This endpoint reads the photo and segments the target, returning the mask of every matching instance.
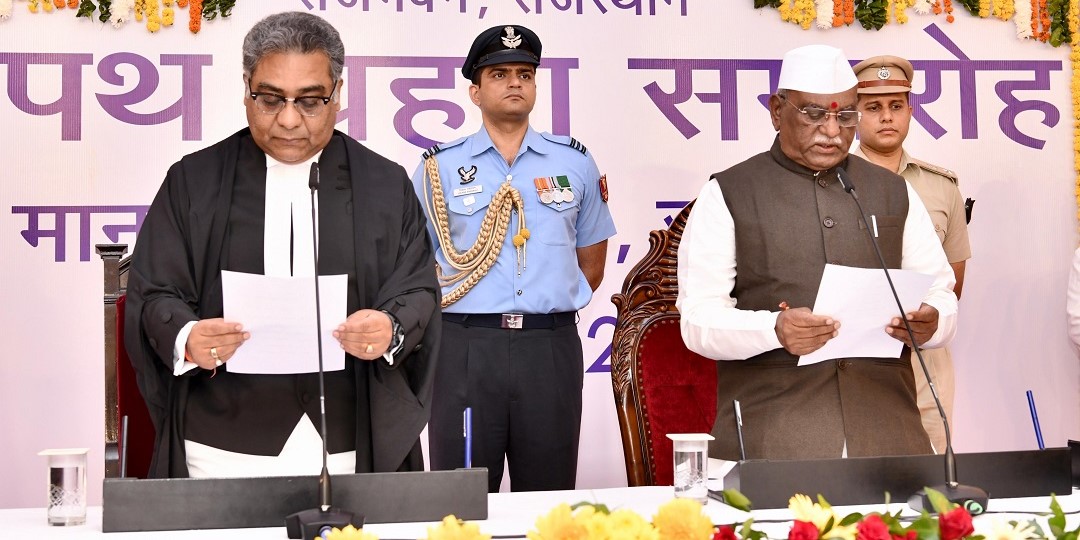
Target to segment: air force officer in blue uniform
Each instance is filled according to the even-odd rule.
[[[541,42],[531,30],[514,25],[493,27],[476,37],[461,73],[471,81],[469,96],[482,113],[483,127],[473,135],[429,149],[412,179],[429,219],[443,295],[443,330],[429,430],[432,469],[454,469],[467,463],[463,426],[465,409],[471,413],[471,465],[489,468],[489,490],[498,492],[506,457],[513,491],[573,489],[575,485],[582,400],[583,362],[576,312],[588,303],[603,277],[608,239],[616,233],[607,205],[606,182],[586,148],[573,138],[534,131],[528,121],[536,99],[536,67],[540,64]]]

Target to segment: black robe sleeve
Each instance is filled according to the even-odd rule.
[[[223,220],[217,217],[231,203],[231,188],[238,142],[246,129],[227,139],[186,157],[171,167],[154,200],[141,227],[129,270],[125,317],[125,345],[135,371],[139,388],[147,405],[156,431],[154,456],[149,471],[151,477],[187,477],[183,444],[183,412],[186,401],[187,376],[173,376],[173,356],[176,337],[182,327],[190,321],[220,316],[221,310],[219,269],[221,240],[224,234]]]
[[[356,264],[362,304],[394,313],[405,331],[404,347],[392,367],[382,360],[367,362],[374,470],[378,472],[404,470],[423,470],[419,436],[429,419],[435,359],[441,330],[440,295],[431,243],[427,232],[426,219],[405,170],[399,165],[377,155],[346,137],[354,183],[353,196],[357,227],[354,233]]]

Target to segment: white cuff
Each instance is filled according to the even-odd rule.
[[[179,376],[198,367],[197,364],[187,361],[185,357],[185,353],[187,341],[193,326],[199,321],[190,321],[181,328],[177,335],[174,347],[173,363],[174,367],[173,372],[173,376]]]

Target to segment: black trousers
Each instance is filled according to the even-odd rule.
[[[501,483],[505,458],[509,468],[512,491],[562,490],[575,488],[582,403],[583,364],[582,347],[576,324],[550,329],[523,330],[477,327],[444,320],[429,429],[430,462],[432,470],[448,470],[464,467],[463,411],[467,406],[472,408],[472,465],[489,469],[489,491],[498,492]]]

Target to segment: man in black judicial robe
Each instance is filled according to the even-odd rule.
[[[336,31],[322,19],[305,13],[282,13],[265,18],[250,31],[244,45],[245,80],[251,93],[245,97],[249,126],[215,145],[187,156],[172,166],[143,223],[129,273],[125,324],[126,346],[157,431],[151,477],[188,477],[185,441],[194,441],[241,455],[274,456],[305,415],[318,425],[318,374],[254,375],[228,373],[227,361],[249,335],[238,321],[223,321],[221,270],[263,273],[264,200],[266,196],[268,156],[284,164],[298,164],[317,156],[322,174],[318,190],[319,274],[348,274],[348,320],[333,333],[346,351],[346,370],[326,373],[327,445],[330,454],[356,449],[356,472],[423,470],[419,436],[429,417],[432,377],[439,334],[439,291],[424,215],[404,169],[333,129],[338,106],[344,50]],[[182,350],[192,369],[176,376],[177,350]],[[186,346],[176,337],[189,330]]]

